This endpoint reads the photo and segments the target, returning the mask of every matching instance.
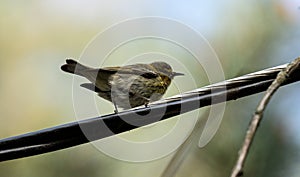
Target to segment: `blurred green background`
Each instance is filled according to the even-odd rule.
[[[0,122],[0,139],[53,126],[76,120],[74,114],[72,102],[72,78],[59,70],[66,57],[79,58],[86,45],[101,31],[113,24],[129,18],[145,16],[158,16],[170,18],[180,21],[194,28],[206,37],[216,52],[222,64],[226,78],[231,78],[273,66],[289,62],[300,55],[299,47],[300,31],[300,2],[296,0],[279,0],[251,1],[245,2],[233,0],[208,2],[204,1],[132,1],[98,1],[94,0],[84,1],[33,0],[27,1],[11,1],[5,0],[0,2]],[[285,87],[276,94],[266,112],[246,164],[245,176],[299,176],[300,157],[298,152],[300,147],[299,128],[300,120],[299,97],[299,84],[296,83]],[[35,177],[42,176],[47,177],[112,176],[140,176],[147,177],[160,176],[169,162],[174,153],[161,159],[145,163],[131,163],[117,160],[105,155],[89,144],[42,155],[0,163],[0,177]],[[203,148],[198,148],[195,142],[175,176],[186,176],[221,177],[229,175],[237,157],[237,153],[243,139],[247,125],[262,94],[259,94],[227,103],[226,110],[221,126],[213,140]]]

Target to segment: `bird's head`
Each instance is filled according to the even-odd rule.
[[[180,76],[185,74],[181,73],[175,72],[174,73],[170,65],[164,62],[154,62],[150,64],[153,68],[154,67],[159,74],[164,75],[170,78],[171,79],[172,79],[176,76]]]

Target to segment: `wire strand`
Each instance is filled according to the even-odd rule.
[[[267,69],[218,83],[207,86],[152,103],[147,107],[140,107],[124,111],[117,114],[110,114],[75,122],[65,124],[37,131],[0,140],[0,161],[4,161],[31,156],[45,153],[67,148],[86,143],[121,133],[146,125],[159,121],[203,107],[210,105],[240,98],[264,91],[269,87],[281,70],[288,65],[282,65],[276,67]],[[296,70],[283,84],[284,85],[295,82],[300,80],[300,69],[299,66]],[[155,114],[148,114],[151,110]],[[140,115],[143,115],[142,120]],[[129,122],[125,120],[130,120]]]

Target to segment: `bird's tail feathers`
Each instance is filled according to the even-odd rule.
[[[83,75],[80,73],[82,73],[81,71],[88,69],[89,69],[88,67],[83,65],[72,59],[67,59],[66,62],[67,63],[63,65],[62,64],[61,69],[66,72],[75,74],[79,75]]]

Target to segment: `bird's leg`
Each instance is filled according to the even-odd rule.
[[[145,108],[149,108],[149,103],[146,103],[144,104]]]
[[[118,114],[119,112],[116,104],[114,100],[113,103],[115,108],[114,112],[116,113],[114,114]]]

